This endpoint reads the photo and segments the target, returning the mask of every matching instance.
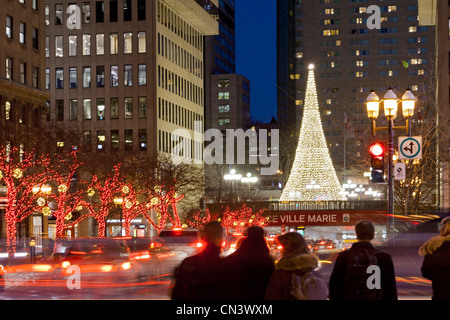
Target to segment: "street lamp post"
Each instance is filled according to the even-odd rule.
[[[405,130],[408,135],[411,136],[411,130],[410,117],[414,115],[415,98],[410,89],[407,89],[403,95],[401,100],[398,100],[397,96],[393,90],[393,88],[388,88],[388,90],[381,101],[373,89],[366,99],[366,105],[368,116],[372,121],[372,134],[375,138],[376,131],[387,130],[389,135],[388,156],[388,210],[392,231],[394,227],[394,212],[393,167],[394,145],[394,130],[396,129]],[[376,120],[379,114],[379,108],[382,101],[384,108],[384,113],[388,120],[388,127],[376,127]],[[394,120],[397,115],[398,103],[401,102],[403,115],[406,120],[406,126],[394,126]]]
[[[233,193],[234,189],[234,181],[241,180],[242,176],[241,174],[237,174],[235,169],[231,169],[229,173],[229,174],[224,175],[224,179],[227,180],[231,180],[231,194]],[[239,202],[239,197],[237,198],[238,202]]]

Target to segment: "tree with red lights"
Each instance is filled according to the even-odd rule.
[[[73,150],[69,153],[57,154],[54,160],[55,164],[55,168],[52,173],[52,180],[57,186],[56,190],[48,195],[48,202],[54,202],[56,205],[56,210],[51,213],[56,219],[56,236],[59,237],[63,236],[65,227],[65,221],[70,219],[73,211],[76,211],[79,206],[88,204],[84,201],[85,194],[85,190],[79,187],[74,189],[73,185],[73,181],[77,175],[78,170],[85,164],[79,161],[76,150]],[[82,184],[78,183],[76,184],[79,186]]]
[[[46,182],[51,171],[50,160],[48,156],[44,155],[39,157],[35,152],[20,152],[15,148],[11,149],[2,147],[0,150],[0,178],[6,186],[7,194],[7,202],[5,215],[7,236],[7,249],[10,257],[14,256],[17,237],[17,225],[32,213],[41,209],[37,201],[42,195],[42,190]]]
[[[98,237],[106,237],[106,219],[114,205],[114,199],[121,195],[122,178],[120,172],[121,165],[119,164],[113,167],[113,173],[108,175],[102,182],[97,175],[93,175],[91,182],[87,189],[87,194],[91,200],[85,202],[85,205],[89,211],[89,215],[95,218],[98,224]],[[86,217],[82,217],[73,223],[77,223]]]
[[[211,214],[207,209],[204,215],[200,212],[193,215],[193,220],[188,222],[192,227],[199,228],[203,228],[209,221],[214,220],[219,220],[226,231],[226,233],[230,233],[232,231],[242,232],[251,226],[257,226],[264,227],[267,223],[267,219],[263,216],[264,208],[254,213],[252,208],[247,206],[244,202],[241,208],[234,210],[230,210],[227,206],[223,213],[219,214]]]

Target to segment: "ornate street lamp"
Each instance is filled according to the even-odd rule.
[[[388,212],[391,219],[391,226],[393,229],[394,223],[394,204],[393,197],[394,193],[393,186],[394,181],[393,177],[394,135],[394,129],[405,130],[408,135],[411,135],[410,117],[414,116],[415,97],[409,88],[403,95],[401,100],[398,100],[397,96],[392,88],[388,88],[388,90],[381,101],[373,89],[366,99],[366,105],[368,116],[368,118],[372,119],[372,134],[375,138],[376,131],[388,130],[389,138],[389,142],[388,151],[389,155],[388,174]],[[384,108],[384,113],[388,120],[388,127],[376,127],[376,120],[379,114],[379,108],[382,101]],[[402,102],[402,113],[406,120],[406,126],[394,126],[394,120],[397,115],[397,111],[399,102]]]

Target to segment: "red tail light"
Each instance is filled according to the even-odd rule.
[[[149,259],[150,257],[150,255],[148,251],[146,250],[143,251],[135,252],[130,253],[130,260],[142,260]]]

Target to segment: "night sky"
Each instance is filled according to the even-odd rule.
[[[257,120],[265,122],[269,122],[274,115],[276,118],[276,1],[272,0],[236,0],[235,4],[236,48],[236,71],[250,80],[251,92],[251,114],[252,120]]]

